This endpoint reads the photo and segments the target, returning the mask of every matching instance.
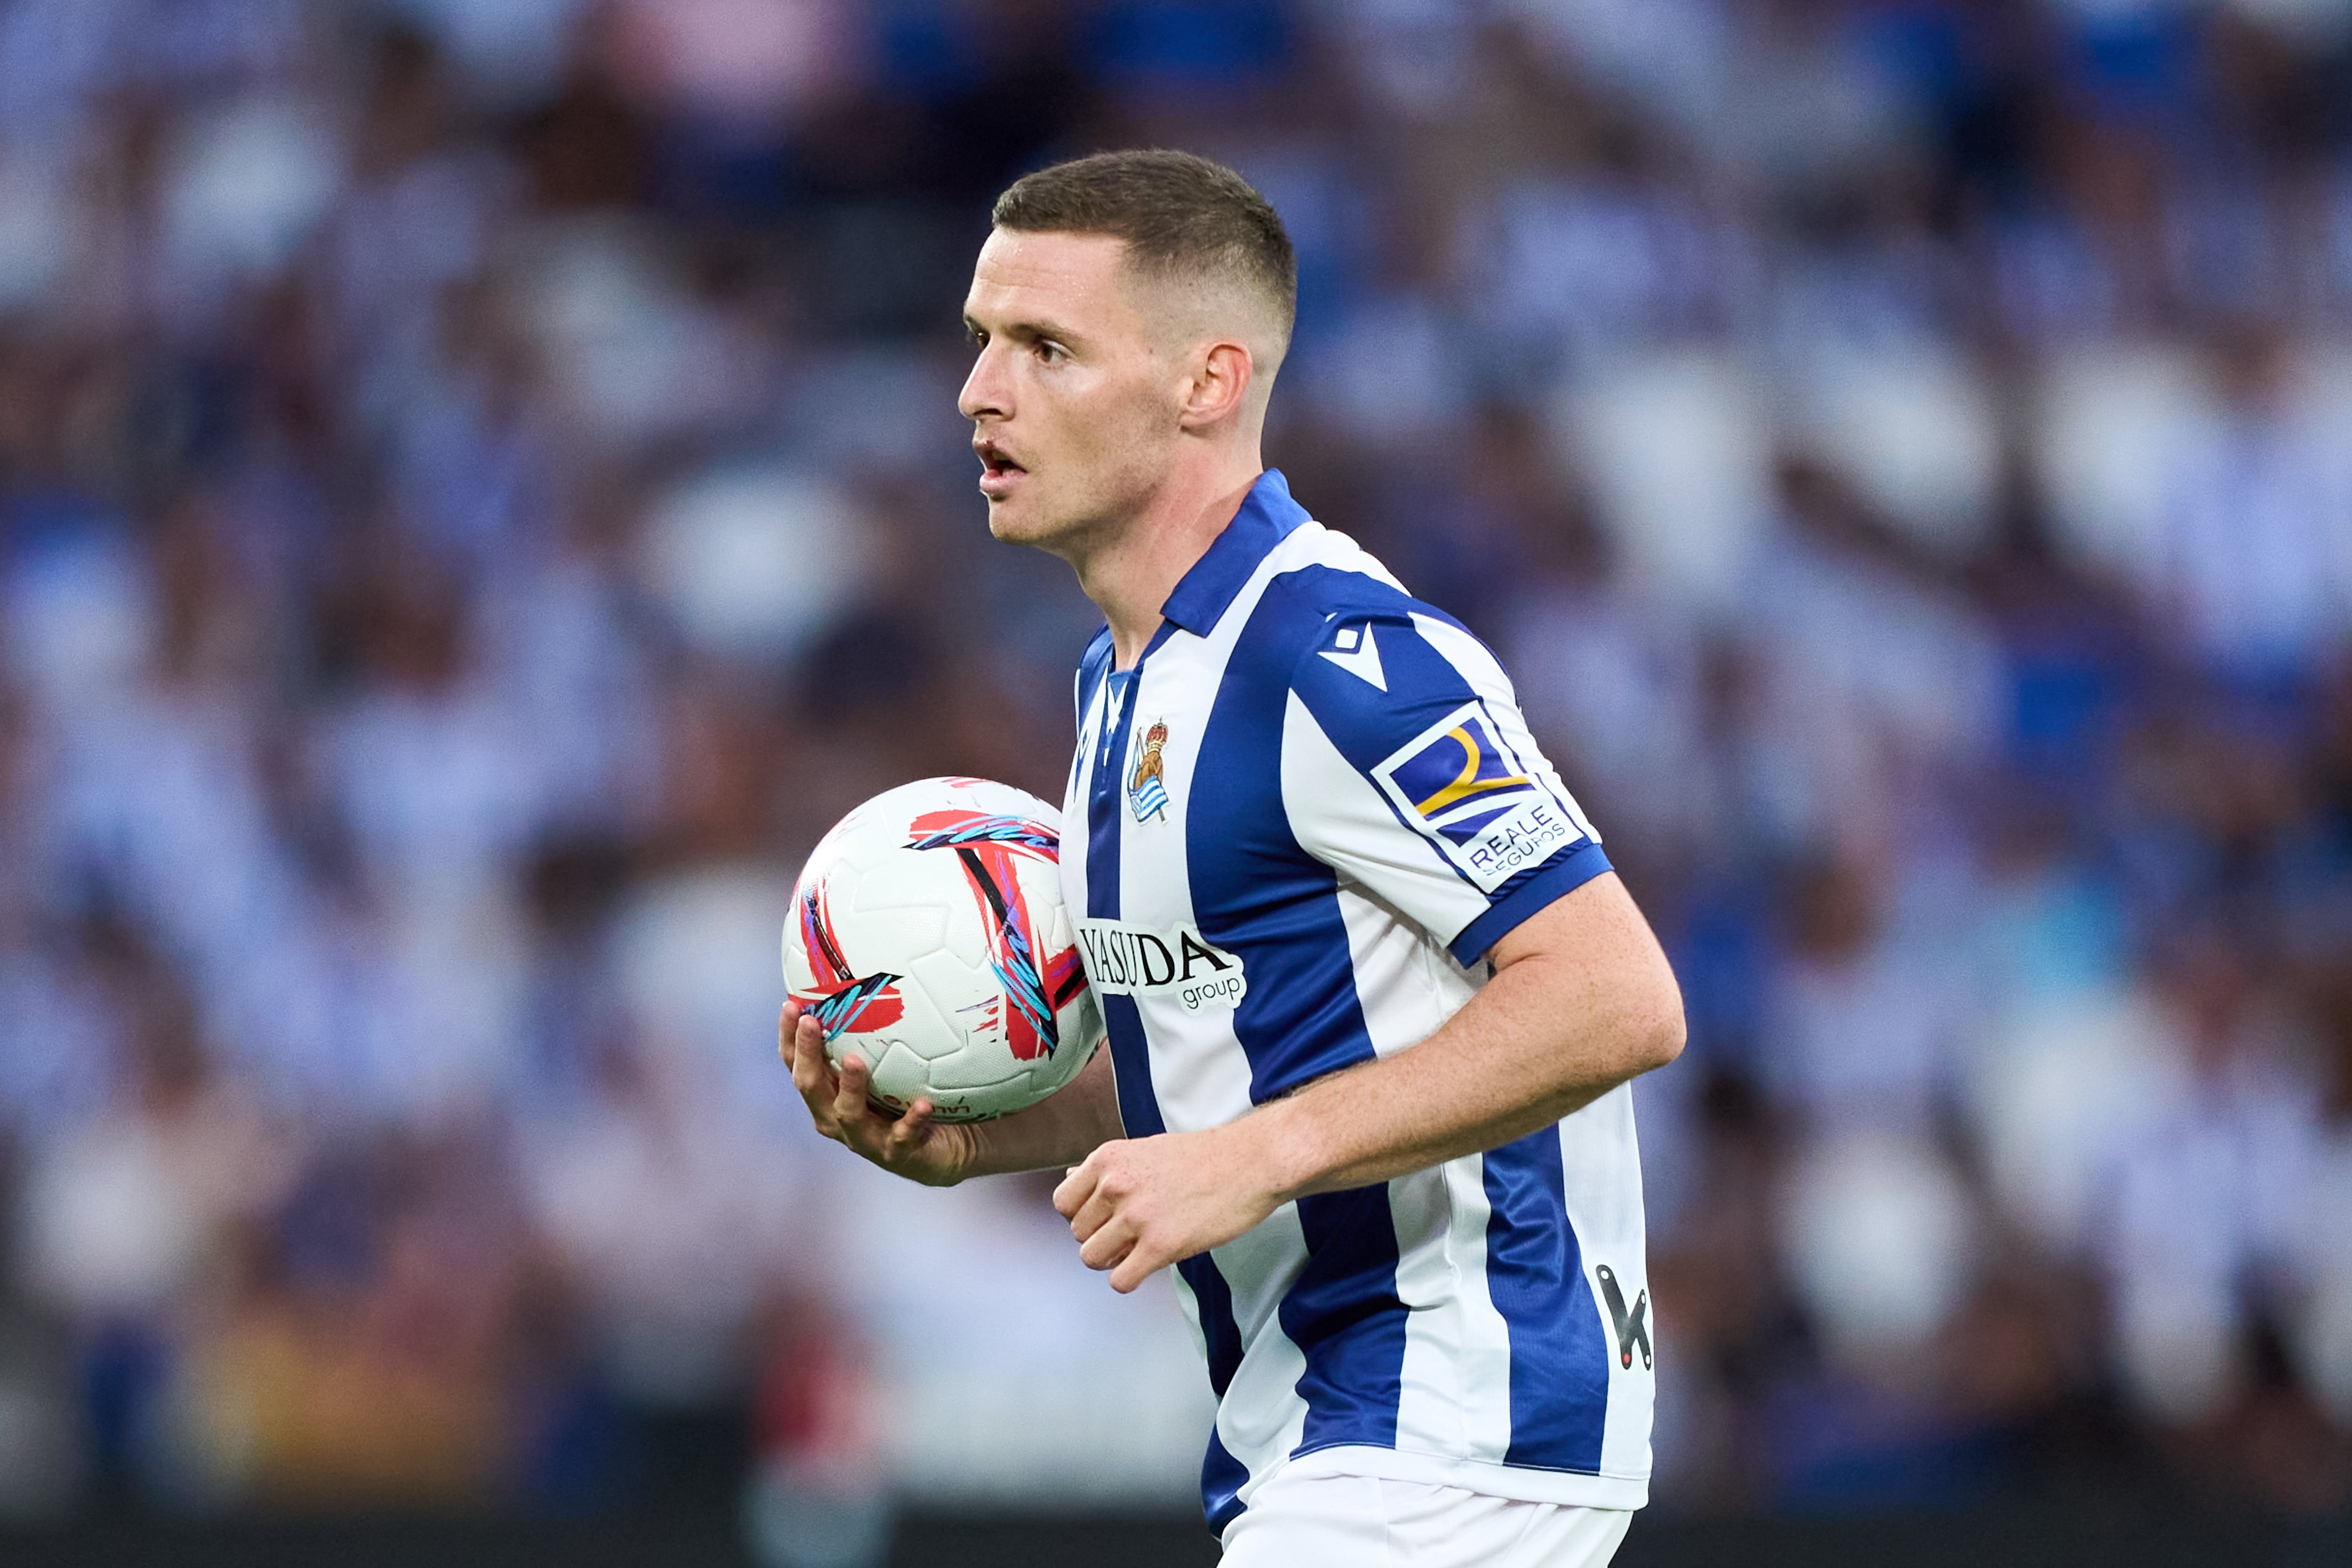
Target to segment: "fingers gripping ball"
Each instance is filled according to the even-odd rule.
[[[1059,813],[1039,799],[1006,785],[971,778],[941,778],[902,785],[857,806],[822,839],[800,876],[782,940],[783,972],[792,995],[824,1028],[827,1056],[837,1070],[845,1056],[858,1055],[871,1070],[871,1099],[896,1111],[928,1095],[939,1121],[983,1121],[1025,1108],[1058,1089],[1083,1068],[1105,1033],[1099,1006],[1083,972],[1059,878]]]

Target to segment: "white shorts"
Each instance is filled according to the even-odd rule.
[[[1628,1531],[1631,1511],[1507,1499],[1454,1487],[1293,1468],[1269,1479],[1223,1534],[1224,1568],[1605,1568]]]

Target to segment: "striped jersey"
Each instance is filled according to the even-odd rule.
[[[1351,539],[1309,520],[1271,470],[1163,605],[1163,624],[1131,670],[1116,670],[1108,630],[1088,647],[1077,677],[1078,750],[1066,800],[1061,867],[1087,971],[1105,1008],[1124,1129],[1130,1137],[1219,1126],[1322,1075],[1423,1041],[1473,995],[1489,973],[1482,956],[1518,922],[1609,867],[1597,836],[1528,734],[1505,672],[1460,623],[1411,596]],[[1620,1086],[1563,1121],[1509,1144],[1386,1183],[1287,1204],[1243,1237],[1177,1266],[1179,1292],[1204,1353],[1219,1407],[1202,1472],[1204,1508],[1220,1531],[1286,1461],[1310,1453],[1348,1473],[1456,1486],[1507,1498],[1630,1509],[1646,1500],[1653,1390],[1641,1190],[1630,1087]]]

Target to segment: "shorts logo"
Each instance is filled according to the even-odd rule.
[[[1162,755],[1169,733],[1165,721],[1155,721],[1143,736],[1139,754],[1129,785],[1130,806],[1138,822],[1164,817],[1170,802],[1163,778]]]
[[[1483,890],[1491,894],[1517,872],[1537,865],[1585,835],[1553,793],[1525,772],[1482,700],[1472,700],[1373,769],[1373,776],[1405,820],[1431,837],[1457,869]]]
[[[1076,921],[1087,974],[1098,993],[1118,995],[1171,997],[1192,1012],[1234,1006],[1246,995],[1247,982],[1241,957],[1207,942],[1189,924],[1160,931],[1107,919],[1090,918]]]

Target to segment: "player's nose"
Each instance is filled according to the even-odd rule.
[[[958,405],[963,417],[977,421],[985,417],[1001,420],[1010,416],[1012,405],[1008,382],[1003,372],[1003,360],[992,344],[981,350],[961,392]]]

